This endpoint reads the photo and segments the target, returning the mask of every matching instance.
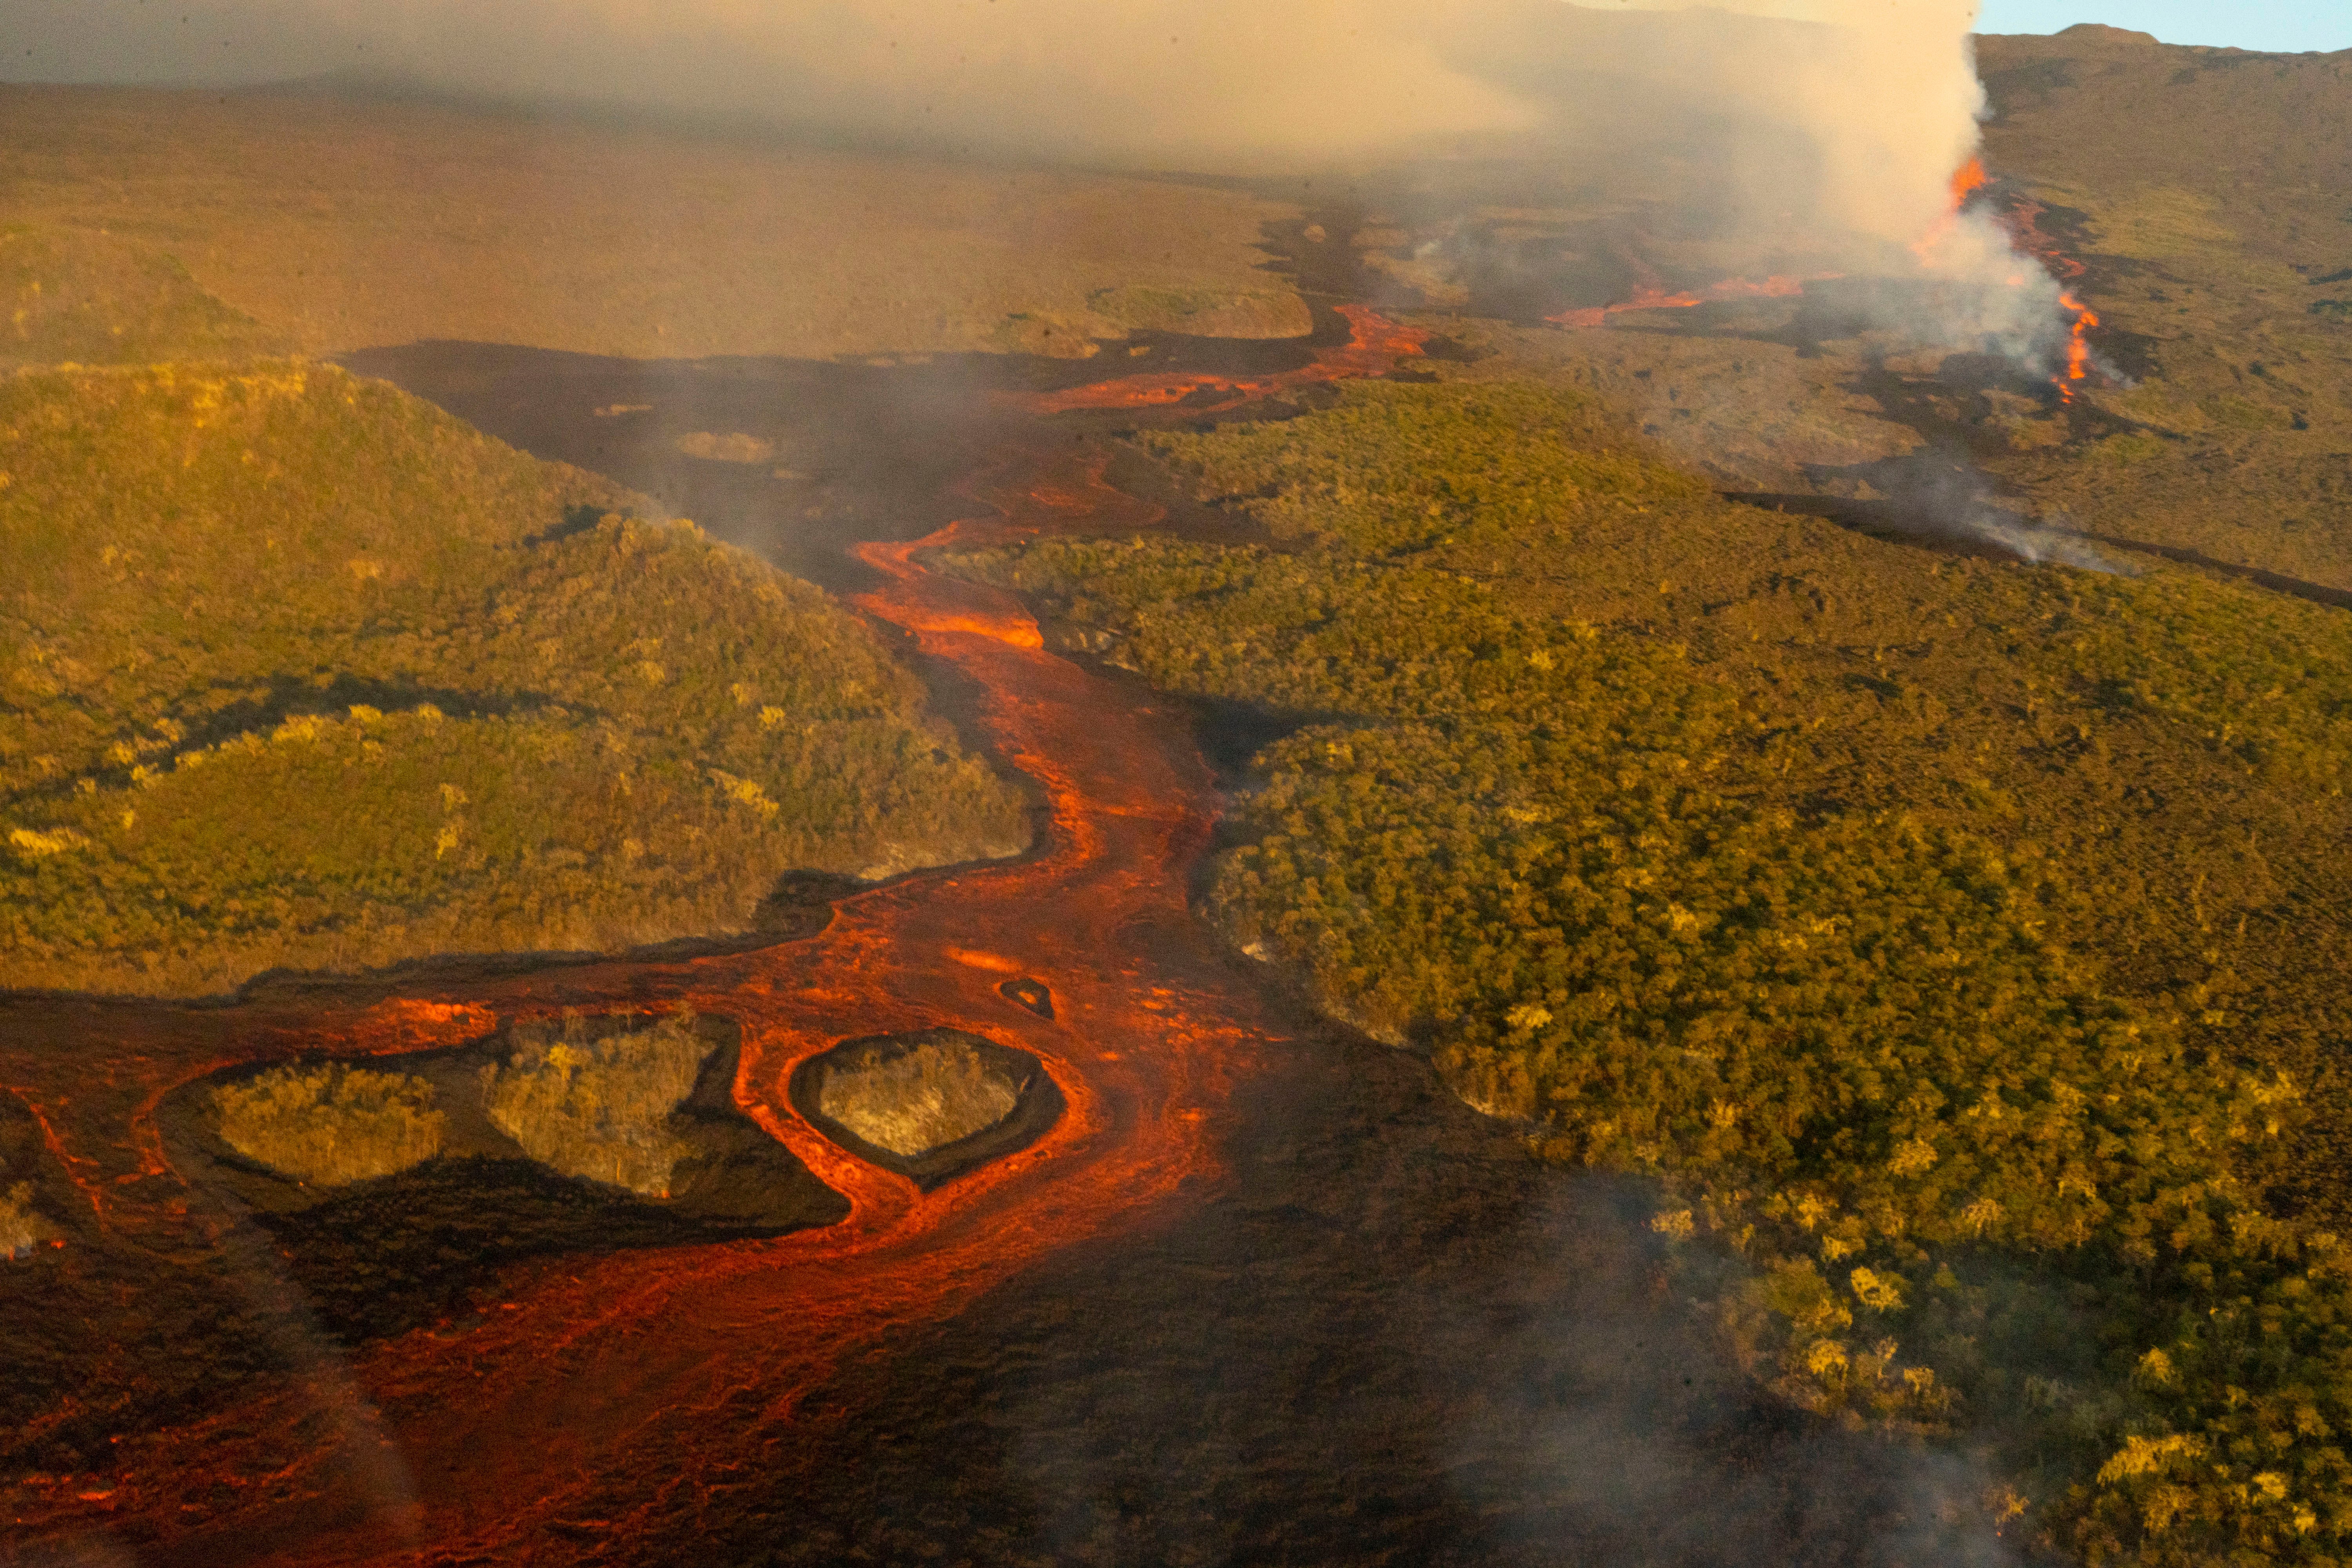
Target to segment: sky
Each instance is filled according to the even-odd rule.
[[[2094,22],[2150,33],[2167,43],[2206,45],[2284,52],[2352,48],[2352,5],[2344,0],[1985,0],[1977,30],[1986,33],[2051,33],[2081,22]]]

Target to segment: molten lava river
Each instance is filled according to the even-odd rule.
[[[1061,389],[982,392],[995,434],[954,489],[956,520],[916,541],[859,543],[858,609],[905,637],[969,697],[974,733],[1042,788],[1049,821],[1029,858],[914,875],[839,899],[822,933],[747,952],[424,976],[394,992],[264,990],[216,1007],[20,999],[0,1015],[0,1070],[86,1205],[85,1230],[136,1256],[189,1260],[256,1296],[289,1295],[273,1247],[175,1171],[158,1114],[167,1094],[225,1067],[322,1053],[376,1058],[452,1046],[560,1010],[691,1009],[741,1029],[735,1102],[849,1204],[845,1219],[771,1238],[568,1252],[509,1264],[478,1313],[280,1359],[152,1423],[126,1416],[100,1453],[13,1478],[0,1500],[20,1560],[100,1564],[862,1561],[1714,1561],[1727,1547],[1837,1560],[1913,1487],[1867,1453],[1754,1404],[1736,1366],[1671,1322],[1640,1195],[1549,1169],[1438,1089],[1425,1064],[1322,1026],[1195,929],[1186,896],[1217,809],[1190,711],[1048,651],[1033,617],[1007,594],[927,572],[924,549],[1153,526],[1161,511],[1106,481],[1107,449],[1051,417],[1070,410],[1214,408],[1391,366],[1420,336],[1347,309],[1347,341],[1255,372],[1160,371]],[[847,1038],[941,1026],[988,1037],[1043,1062],[1067,1109],[1035,1142],[929,1190],[845,1152],[798,1113],[785,1089],[796,1065]],[[137,1271],[85,1286],[114,1315],[83,1350],[100,1390],[121,1323],[169,1334]],[[64,1393],[33,1429],[105,1429],[88,1394]],[[1006,997],[1016,979],[1050,988],[1051,1017]],[[497,409],[458,408],[500,435]]]

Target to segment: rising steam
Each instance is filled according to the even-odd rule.
[[[1732,0],[1727,8],[1686,9],[1669,0],[1573,6],[1559,0],[196,0],[165,8],[132,0],[24,0],[26,52],[9,69],[50,79],[260,80],[355,68],[447,91],[510,101],[599,105],[777,126],[875,144],[1124,166],[1258,174],[1533,155],[1562,166],[1642,162],[1677,171],[1677,189],[1710,189],[1724,217],[1755,237],[1794,235],[1853,274],[1927,281],[1887,312],[1918,337],[2062,367],[2068,341],[2057,286],[1983,214],[1955,212],[1951,178],[1974,154],[1982,95],[1969,51],[1975,0]]]

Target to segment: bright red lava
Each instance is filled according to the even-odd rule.
[[[1612,314],[1630,311],[1693,308],[1708,302],[1749,298],[1782,298],[1801,295],[1806,283],[1833,279],[1839,274],[1775,275],[1759,281],[1733,278],[1697,290],[1665,292],[1654,270],[1633,255],[1619,252],[1638,274],[1633,296],[1621,302],[1562,311],[1544,318],[1549,323],[1570,330],[1602,327]],[[2077,384],[2087,379],[2093,358],[2086,333],[2100,324],[2098,316],[2070,291],[2061,293],[2061,306],[2071,315],[2063,368],[2052,379],[2065,405],[2074,403]],[[1953,232],[1968,202],[1990,184],[1981,160],[1972,157],[1951,176],[1948,211],[1910,247],[1925,264],[1932,264],[1945,239]],[[2043,206],[2028,199],[2013,204],[2000,218],[2018,247],[2037,256],[2061,279],[2079,279],[2086,269],[2063,253],[2034,226]],[[2023,285],[2022,275],[2010,280],[2014,287]]]
[[[691,1539],[693,1519],[737,1487],[811,1450],[845,1411],[808,1409],[804,1400],[845,1358],[874,1352],[887,1331],[940,1321],[1053,1249],[1148,1218],[1189,1184],[1214,1182],[1219,1110],[1280,1036],[1265,1007],[1191,926],[1185,873],[1206,843],[1215,798],[1182,716],[1044,650],[1035,623],[1008,594],[926,572],[921,550],[1150,524],[1160,513],[1103,483],[1103,459],[1059,435],[1007,454],[961,490],[988,511],[912,543],[860,546],[885,583],[856,603],[976,687],[985,737],[1045,791],[1052,827],[1033,858],[925,874],[845,900],[822,935],[749,953],[541,971],[368,1005],[113,1010],[70,1001],[19,1013],[0,1046],[0,1080],[32,1107],[104,1228],[194,1242],[213,1226],[166,1156],[153,1119],[165,1093],[226,1066],[316,1051],[384,1056],[477,1039],[500,1021],[574,1007],[692,1008],[741,1024],[737,1102],[853,1205],[843,1223],[777,1238],[537,1260],[506,1272],[502,1308],[478,1325],[423,1329],[341,1357],[320,1346],[309,1370],[205,1420],[120,1437],[107,1475],[35,1479],[0,1497],[22,1540],[111,1535],[179,1563],[574,1562],[633,1542]],[[794,1065],[847,1037],[943,1026],[980,1034],[1035,1054],[1067,1098],[1067,1113],[1037,1144],[929,1193],[847,1154],[798,1117],[784,1091]],[[1205,390],[1240,401],[1297,384],[1384,372],[1424,336],[1350,307],[1351,342],[1297,371],[1248,382],[1144,376],[1028,399],[1034,411],[1161,405]],[[995,989],[1007,973],[1040,977],[1053,988],[1054,1021],[1013,1007]]]
[[[2000,215],[2000,222],[2017,247],[2039,258],[2055,278],[2068,283],[2084,277],[2086,267],[2064,253],[2056,241],[2041,232],[2037,222],[2046,208],[2043,203],[2029,198],[2014,199]],[[2072,316],[2063,367],[2052,379],[2065,405],[2074,403],[2076,384],[2088,378],[2092,356],[2086,332],[2101,324],[2099,317],[2069,289],[2061,291],[2060,304]]]

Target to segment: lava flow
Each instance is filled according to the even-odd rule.
[[[0,1498],[21,1536],[100,1562],[121,1555],[108,1538],[184,1563],[567,1562],[669,1539],[752,1468],[809,1453],[846,1413],[806,1408],[806,1394],[893,1329],[940,1321],[1051,1251],[1112,1228],[1139,1226],[1187,1185],[1216,1181],[1218,1110],[1282,1036],[1275,1016],[1196,930],[1187,910],[1188,870],[1207,843],[1216,797],[1183,714],[1044,650],[1036,624],[1010,595],[926,571],[922,551],[1148,525],[1160,514],[1104,482],[1104,458],[1062,434],[1017,440],[958,492],[986,510],[910,543],[866,543],[856,552],[882,579],[856,603],[976,690],[978,731],[1045,793],[1051,822],[1030,858],[925,873],[841,900],[821,935],[757,951],[667,962],[614,961],[439,984],[373,1005],[267,999],[228,1008],[14,1003],[0,1039],[0,1080],[33,1109],[105,1230],[175,1247],[227,1247],[220,1266],[251,1268],[253,1294],[291,1296],[269,1253],[173,1169],[155,1125],[163,1096],[226,1065],[320,1053],[386,1056],[481,1037],[496,1022],[581,1009],[693,1009],[741,1026],[737,1103],[852,1205],[844,1222],[772,1239],[542,1258],[502,1275],[499,1310],[376,1342],[347,1356],[322,1342],[286,1349],[291,1367],[231,1409],[115,1439],[106,1474],[30,1478]],[[799,1117],[785,1091],[795,1066],[848,1037],[940,1026],[962,1029],[1032,1053],[1065,1094],[1067,1111],[1035,1144],[931,1191],[854,1158]],[[1295,384],[1379,373],[1418,348],[1422,335],[1352,309],[1350,342],[1297,370],[1251,381],[1146,376],[1027,398],[1033,410],[1160,406],[1206,392],[1237,401]],[[1008,973],[1051,988],[1050,1020],[999,992]]]
[[[1936,267],[1938,256],[1956,229],[1970,198],[1989,184],[1989,177],[1979,158],[1970,157],[1950,178],[1947,208],[1933,226],[1909,247],[1924,266]]]
[[[1431,334],[1391,321],[1365,306],[1345,304],[1335,307],[1350,329],[1347,344],[1316,351],[1308,365],[1252,378],[1233,378],[1208,373],[1147,374],[1047,393],[1003,395],[1007,403],[1031,413],[1048,414],[1093,409],[1143,409],[1178,405],[1195,412],[1223,412],[1291,388],[1382,374],[1399,358],[1419,354]]]
[[[2085,379],[2092,354],[2086,338],[2087,331],[2099,324],[2099,317],[2068,290],[2060,296],[2061,306],[2073,314],[2063,370],[2053,380],[2060,392],[2062,401],[2071,405],[2074,395],[2074,384]]]
[[[2000,221],[2018,248],[2034,256],[2059,279],[2071,282],[2084,276],[2087,268],[2041,231],[2037,221],[2046,209],[2043,204],[2026,196],[2010,201]],[[2093,355],[2086,334],[2100,324],[2099,317],[2070,289],[2061,290],[2060,306],[2072,316],[2062,369],[2052,378],[2064,404],[2074,403],[2075,385],[2087,378]]]
[[[1637,285],[1635,293],[1626,300],[1598,307],[1574,309],[1546,316],[1546,321],[1567,329],[1601,327],[1612,314],[1640,310],[1694,308],[1706,303],[1743,299],[1800,297],[1808,282],[1824,280],[1835,274],[1818,274],[1801,277],[1776,274],[1759,281],[1742,279],[1726,279],[1695,291],[1664,292],[1654,275]]]

